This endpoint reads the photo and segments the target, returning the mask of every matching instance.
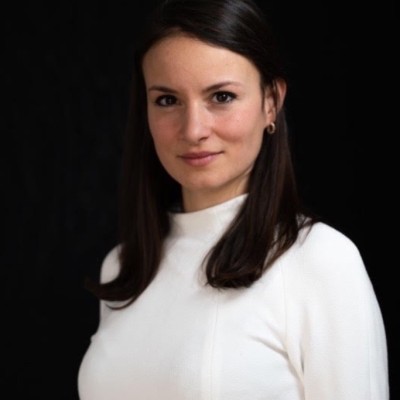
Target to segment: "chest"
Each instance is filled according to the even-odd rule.
[[[110,398],[102,396],[109,390],[113,390],[113,398],[124,399],[141,399],[246,400],[272,400],[301,399],[298,380],[291,368],[286,353],[284,342],[284,313],[282,295],[277,277],[271,276],[269,280],[250,289],[220,291],[202,284],[197,274],[175,271],[172,277],[165,269],[137,301],[126,309],[109,313],[94,336],[87,355],[88,371],[98,382],[96,388],[98,397],[82,397],[82,400]]]

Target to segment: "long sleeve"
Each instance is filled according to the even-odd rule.
[[[287,316],[287,343],[289,357],[304,385],[305,400],[385,400],[389,398],[388,389],[387,352],[384,326],[377,300],[362,259],[355,245],[346,237],[326,225],[317,225],[311,231],[309,235],[296,253],[296,258],[285,264],[283,271]]]
[[[104,258],[101,266],[100,275],[100,281],[103,283],[112,281],[118,274],[119,270],[119,266],[118,253],[120,250],[120,245],[117,245],[108,252]],[[100,309],[99,311],[100,317],[100,323],[111,310],[107,307],[105,300],[101,300],[99,305]]]
[[[295,244],[284,254],[249,288],[217,290],[206,283],[202,262],[240,207],[243,197],[201,211],[190,213],[177,213],[171,216],[171,231],[165,243],[165,252],[156,277],[136,301],[122,310],[112,310],[102,300],[100,324],[82,361],[78,381],[81,400],[139,399],[208,400],[388,400],[388,379],[385,331],[376,296],[361,257],[355,245],[341,233],[322,223],[313,226],[307,236],[303,230]],[[119,271],[118,249],[114,248],[106,256],[102,266],[101,282],[111,281]]]

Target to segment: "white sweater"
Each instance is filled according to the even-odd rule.
[[[304,230],[298,240],[251,288],[218,290],[206,285],[202,260],[236,214],[246,196],[242,195],[227,202],[201,211],[171,215],[172,231],[167,240],[165,255],[157,275],[145,292],[127,309],[111,311],[101,302],[100,324],[82,361],[78,378],[80,400],[388,400],[387,348],[383,321],[374,291],[357,248],[346,236],[326,224],[316,223],[307,236]],[[105,258],[102,268],[102,281],[111,280],[119,271],[116,247]]]

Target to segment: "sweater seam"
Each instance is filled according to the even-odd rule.
[[[210,390],[211,400],[216,400],[215,391],[214,376],[215,378],[215,346],[217,329],[219,313],[219,306],[220,298],[217,292],[216,294],[216,309],[214,321],[213,325],[213,329],[211,345],[210,354]]]

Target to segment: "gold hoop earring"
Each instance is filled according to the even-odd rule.
[[[271,122],[266,128],[266,130],[268,134],[272,134],[275,133],[276,129],[276,126],[274,122]]]

